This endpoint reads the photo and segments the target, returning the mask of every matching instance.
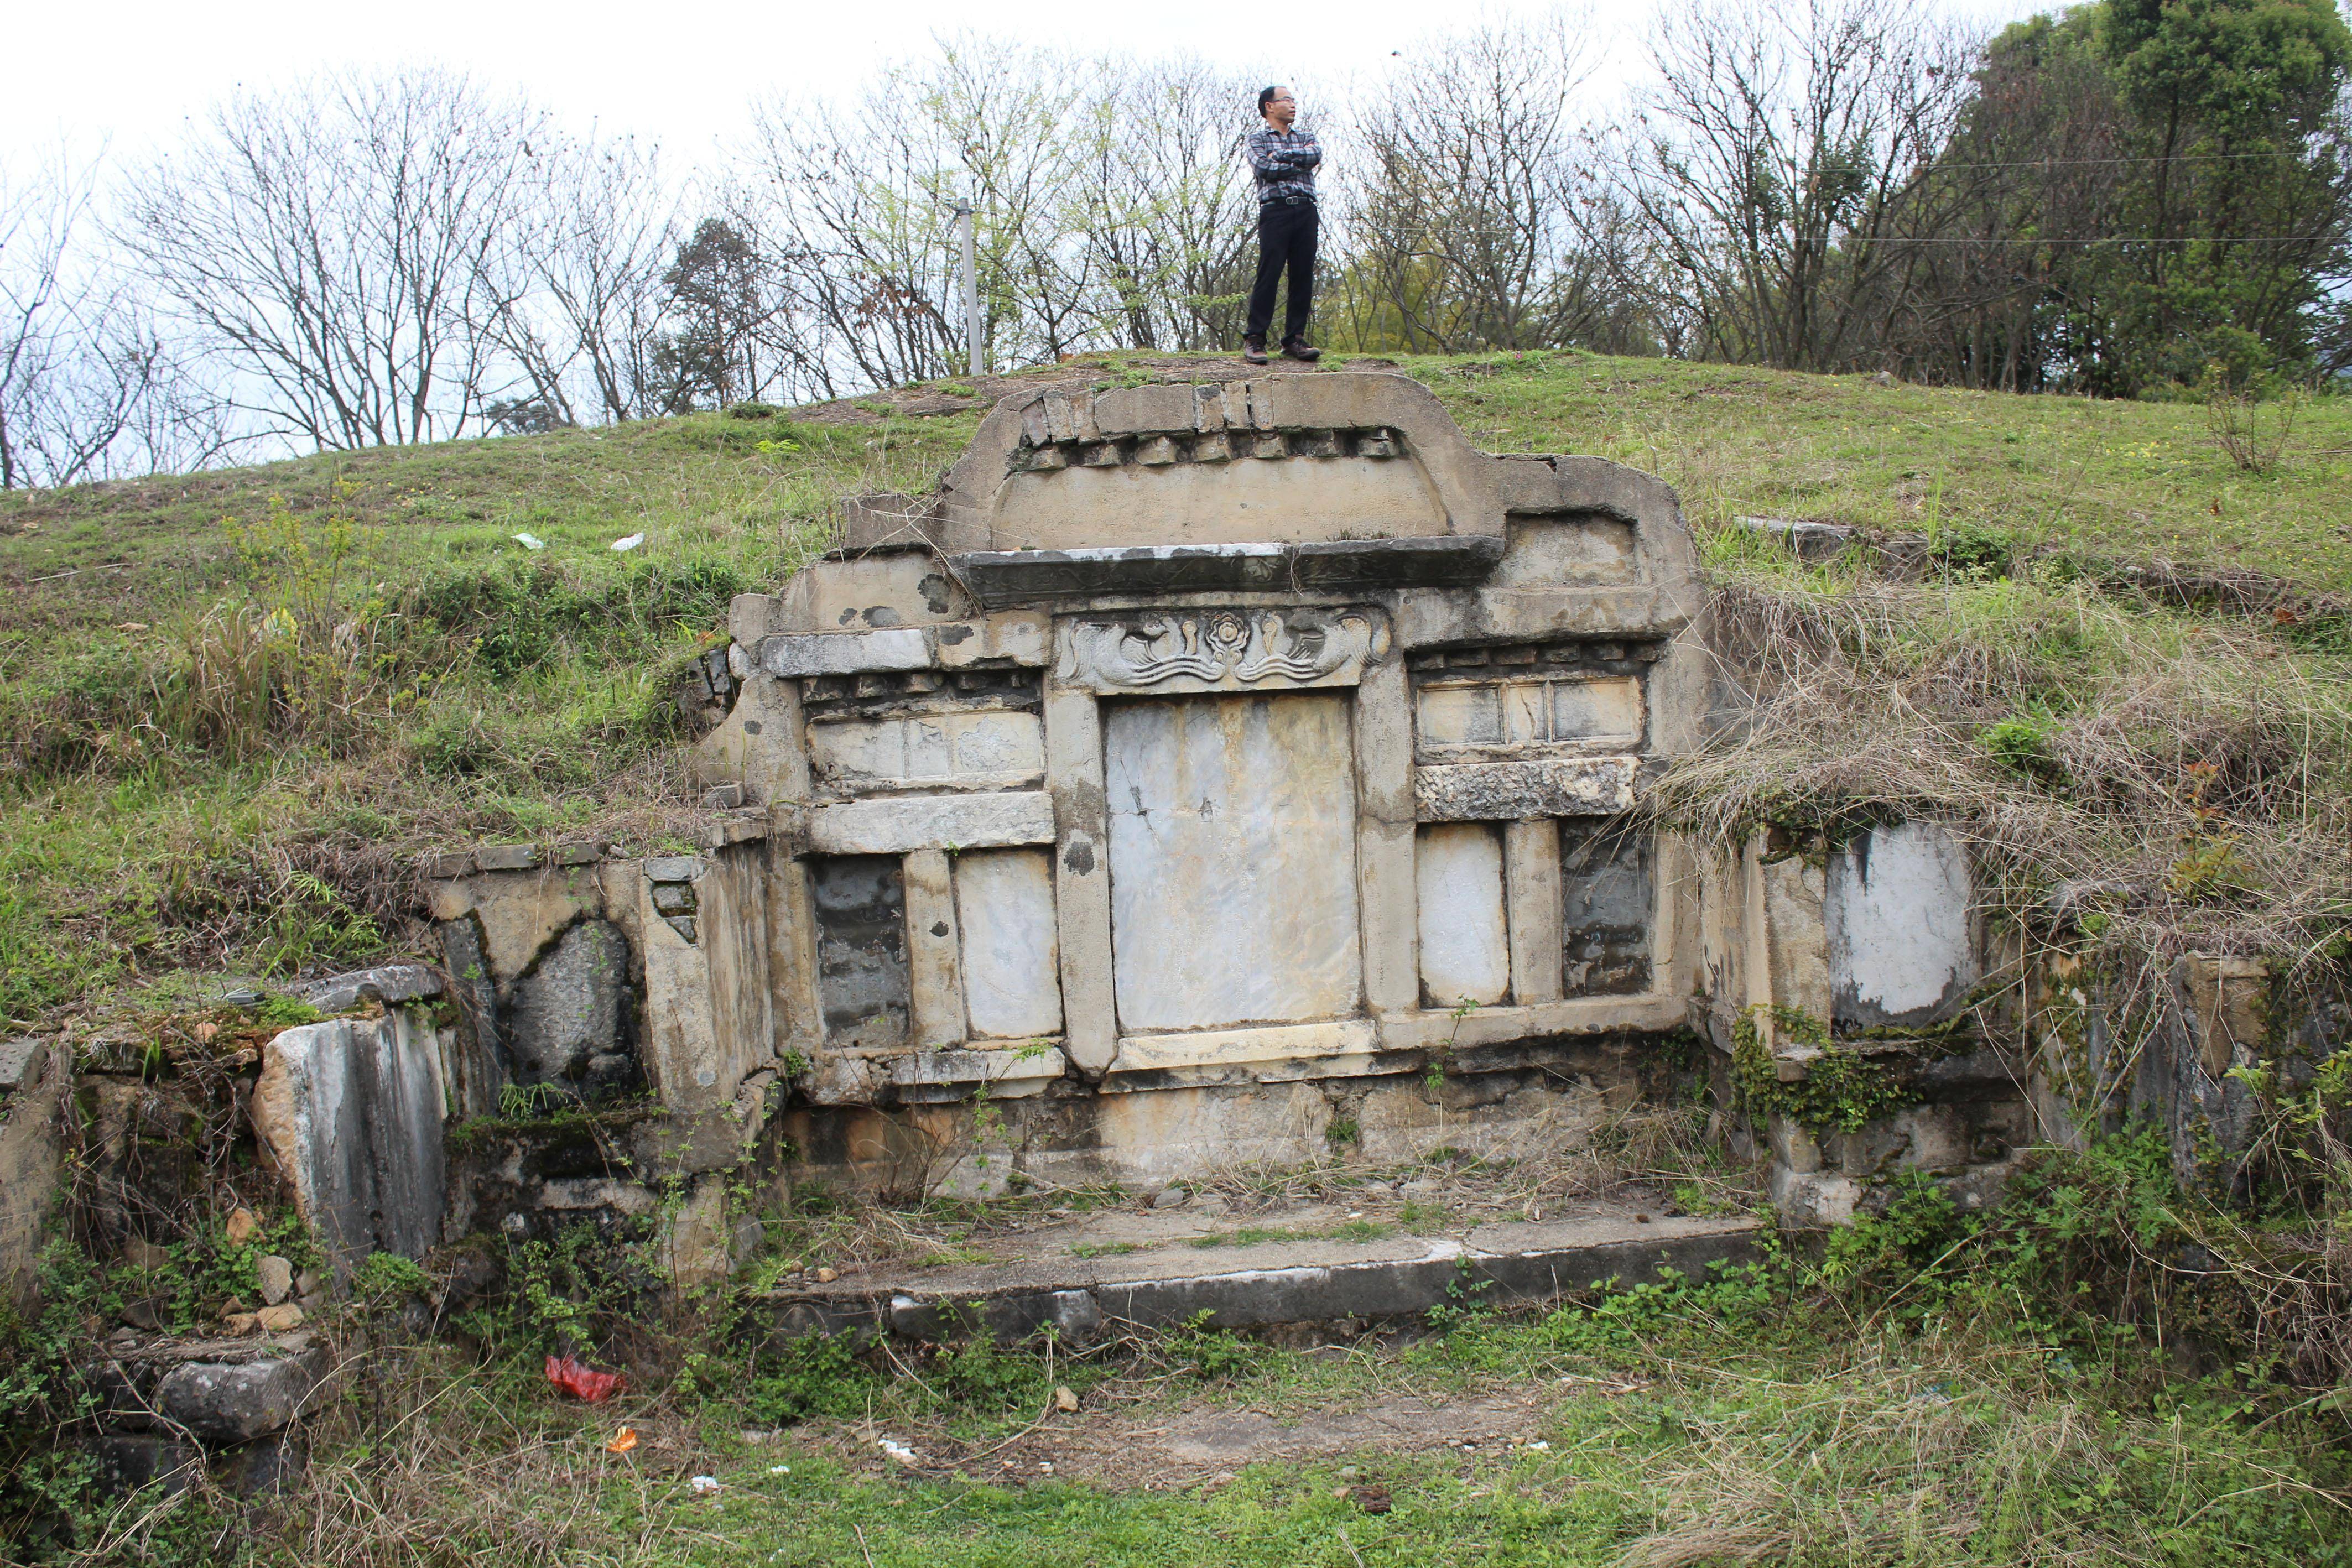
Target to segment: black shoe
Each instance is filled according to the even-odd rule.
[[[1302,339],[1291,339],[1283,344],[1283,352],[1286,357],[1304,362],[1311,363],[1320,359],[1321,350],[1309,345]]]
[[[1245,337],[1244,349],[1242,356],[1245,362],[1255,365],[1263,365],[1270,362],[1263,337]]]

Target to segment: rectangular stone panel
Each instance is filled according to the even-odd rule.
[[[908,788],[1003,789],[1040,781],[1044,769],[1043,726],[1036,713],[980,711],[813,723],[806,728],[809,755],[818,779],[836,789],[852,791]]]
[[[1416,863],[1423,1004],[1433,1008],[1452,1008],[1466,1000],[1482,1006],[1500,1002],[1509,992],[1510,963],[1502,841],[1498,831],[1482,822],[1429,826],[1420,830]]]
[[[819,857],[811,861],[810,882],[817,935],[820,998],[827,1044],[841,1049],[886,1049],[904,1046],[908,1039],[911,991],[905,928],[906,903],[901,864],[894,855]]]
[[[759,662],[767,674],[781,678],[792,678],[925,669],[934,665],[931,643],[925,632],[912,627],[859,632],[827,632],[774,635],[762,640],[758,649]]]
[[[1349,702],[1340,695],[1297,693],[1276,695],[1142,700],[1106,704],[1103,729],[1109,834],[1115,994],[1122,1034],[1329,1019],[1357,1012],[1361,994],[1356,877],[1356,805]]]
[[[1636,576],[1635,530],[1629,523],[1589,515],[1570,517],[1511,519],[1507,525],[1508,548],[1494,579],[1499,587],[1526,589],[1561,586],[1630,583]]]
[[[980,794],[869,799],[818,808],[809,817],[810,845],[819,854],[895,854],[929,848],[962,849],[1049,842],[1055,834],[1052,798],[1041,790]]]
[[[1828,861],[1823,904],[1835,1022],[1871,1027],[1919,1023],[1946,1016],[1974,985],[1980,974],[1974,932],[1972,877],[1965,846],[1946,827],[1917,821],[1879,827],[1836,849]]]
[[[1416,812],[1421,821],[1519,821],[1553,816],[1597,815],[1624,810],[1632,807],[1637,760],[1630,756],[1469,762],[1416,767],[1414,773]]]
[[[1353,685],[1360,682],[1366,661],[1387,646],[1386,620],[1372,611],[1300,608],[1176,611],[1066,619],[1058,624],[1055,680],[1063,685],[1107,695],[1163,695],[1229,691],[1266,691]]]
[[[956,897],[963,945],[963,975],[971,1032],[974,1038],[1017,1039],[1058,1035],[1063,1027],[1052,854],[1045,849],[1004,849],[967,853],[957,857],[954,872]]]
[[[1421,685],[1416,692],[1417,742],[1423,757],[1438,758],[1464,752],[1550,747],[1639,747],[1643,732],[1643,703],[1640,680],[1625,676],[1607,675]]]
[[[1649,989],[1651,974],[1651,935],[1654,897],[1651,831],[1621,819],[1571,818],[1559,822],[1565,988],[1568,997],[1636,994]]]

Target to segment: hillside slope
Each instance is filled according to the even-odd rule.
[[[611,429],[321,456],[215,473],[0,498],[0,1020],[19,1023],[176,968],[275,975],[367,957],[402,937],[415,854],[441,845],[592,831],[646,848],[676,840],[694,805],[675,744],[686,732],[674,691],[689,657],[715,643],[731,594],[778,580],[823,547],[836,498],[866,489],[925,489],[968,439],[1000,382],[940,385],[797,411],[703,415]],[[2352,590],[2352,402],[2307,408],[2275,467],[2248,474],[2218,450],[2201,408],[1966,393],[1746,369],[1567,355],[1404,362],[1486,449],[1596,453],[1664,475],[1729,577],[1819,595],[1843,580],[1745,556],[1729,520],[1756,512],[1919,531],[1945,542],[1947,609],[2013,558],[2041,591],[2160,560],[2173,575],[2269,574],[2323,601]],[[2216,658],[2271,660],[2312,691],[2341,692],[2342,632],[2290,613],[2239,632]],[[1083,380],[1193,373],[1190,366],[1130,358],[1037,372]],[[2171,614],[2136,599],[2118,610],[2138,618]],[[1979,614],[1971,636],[2005,635]]]

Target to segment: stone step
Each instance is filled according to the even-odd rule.
[[[931,1267],[898,1260],[850,1270],[827,1283],[800,1283],[769,1294],[757,1311],[775,1339],[814,1333],[863,1333],[927,1340],[958,1339],[983,1328],[1000,1341],[1020,1340],[1047,1329],[1080,1343],[1130,1325],[1166,1328],[1195,1322],[1223,1330],[1359,1321],[1366,1326],[1419,1318],[1437,1308],[1544,1305],[1613,1281],[1626,1284],[1655,1280],[1664,1269],[1696,1277],[1712,1262],[1750,1262],[1759,1258],[1756,1218],[1650,1218],[1613,1211],[1479,1224],[1454,1235],[1394,1234],[1360,1240],[1325,1237],[1204,1244],[1198,1235],[1141,1244],[1091,1248],[1085,1256],[1024,1237],[1025,1256],[985,1264]]]

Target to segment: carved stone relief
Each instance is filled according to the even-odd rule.
[[[1366,660],[1386,652],[1386,624],[1370,611],[1282,610],[1149,612],[1116,620],[1077,619],[1062,624],[1056,679],[1065,685],[1108,695],[1145,693],[1165,695],[1259,689],[1300,689],[1359,685]]]

